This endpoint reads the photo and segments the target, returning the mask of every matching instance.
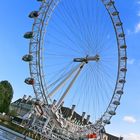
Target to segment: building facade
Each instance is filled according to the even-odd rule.
[[[34,102],[35,101],[31,99],[31,96],[27,97],[24,95],[25,96],[21,99],[16,100],[15,102],[11,103],[11,105],[10,109],[12,110],[16,110],[17,115],[20,119],[22,118],[32,110]],[[103,135],[103,139],[101,140],[123,140],[123,138],[121,137],[114,136],[110,134],[109,134],[104,131]],[[79,121],[82,120],[82,115],[81,117],[78,113],[74,112],[73,117],[74,117],[73,121],[74,119],[75,123],[82,123],[86,124],[86,120],[85,118],[83,122]],[[66,107],[62,107],[62,112],[66,118],[69,117],[70,117],[71,113],[71,109]],[[94,140],[96,139],[92,139],[90,140]],[[17,117],[16,119],[18,120]],[[89,123],[91,123],[90,121]]]
[[[103,140],[123,140],[123,137],[119,137],[106,133],[104,133],[103,136]]]

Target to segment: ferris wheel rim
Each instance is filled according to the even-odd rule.
[[[119,14],[114,4],[114,1],[110,0],[102,0],[102,2],[106,8],[109,14],[113,24],[116,36],[119,56],[118,63],[119,63],[118,68],[117,80],[112,98],[105,112],[101,117],[100,120],[96,125],[100,127],[103,126],[105,126],[114,114],[119,104],[120,99],[122,95],[121,93],[120,95],[116,92],[120,90],[117,89],[119,89],[123,91],[124,83],[125,83],[126,71],[126,58],[127,60],[126,53],[126,48],[121,48],[122,46],[120,45],[122,45],[126,46],[125,37],[121,20],[120,19]],[[45,33],[43,29],[44,28],[46,28],[47,24],[44,24],[44,19],[45,21],[46,17],[48,17],[48,23],[50,18],[53,11],[59,2],[60,0],[57,1],[57,2],[53,0],[48,0],[50,1],[42,1],[42,4],[40,8],[40,12],[42,9],[44,12],[42,15],[43,21],[42,19],[43,22],[40,22],[39,28],[41,27],[42,29],[37,32],[35,36],[37,36],[37,38],[35,39],[34,38],[30,40],[29,54],[33,54],[33,50],[32,48],[36,46],[33,46],[35,40],[37,39],[41,40],[36,45],[40,46],[39,47],[38,51],[37,49],[36,52],[37,54],[34,56],[38,57],[33,61],[40,62],[36,65],[32,62],[29,63],[29,65],[31,77],[38,81],[38,85],[33,85],[34,90],[35,94],[41,93],[40,95],[36,95],[38,99],[39,98],[43,98],[44,101],[47,105],[47,101],[45,93],[47,93],[47,89],[45,86],[45,80],[44,76],[42,60],[41,51],[42,48],[41,47],[43,39],[42,38],[44,37]],[[35,35],[35,33],[34,29],[36,29],[36,24],[38,21],[38,19],[35,19],[32,29],[32,31]],[[52,13],[49,13],[49,16],[47,15],[49,11],[49,8],[47,7],[51,7],[53,5],[52,12],[51,10]],[[118,101],[118,104],[116,103],[118,105],[112,105],[116,102],[115,101]],[[123,51],[124,56],[121,56],[121,51]],[[34,74],[34,69],[36,69],[36,74]],[[120,22],[120,25],[118,26],[116,21],[118,21],[118,25]],[[112,108],[114,112],[110,112]],[[48,8],[48,11],[44,11],[47,9]],[[120,39],[122,43],[124,44],[120,43]],[[113,14],[112,12],[113,9]],[[121,29],[121,33],[120,31]],[[119,84],[119,88],[118,86]]]

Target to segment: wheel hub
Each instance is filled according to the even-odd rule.
[[[83,62],[88,63],[90,61],[94,61],[98,62],[100,60],[100,56],[97,54],[94,56],[89,56],[87,55],[86,57],[82,58],[74,58],[73,61],[76,62]]]

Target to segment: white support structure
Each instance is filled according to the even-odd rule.
[[[80,73],[85,63],[86,62],[82,62],[79,67],[79,69],[75,76],[71,82],[62,96],[58,102],[56,106],[57,106],[58,109],[59,107],[64,100],[64,99],[68,93],[70,89],[74,83],[76,79]]]
[[[71,77],[78,69],[80,66],[81,68],[81,63],[80,65],[73,69],[67,77],[55,88],[53,89],[55,90],[51,91],[52,92],[48,94],[47,98],[49,98],[55,94],[60,88],[64,86],[64,85]]]

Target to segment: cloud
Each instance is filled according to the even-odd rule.
[[[140,1],[137,1],[137,4],[140,4]]]
[[[127,35],[130,35],[140,33],[140,22],[139,22],[135,25],[135,28],[133,30],[132,32],[129,28],[127,31]],[[140,18],[140,10],[138,14],[139,16]]]
[[[127,62],[128,64],[133,65],[135,61],[135,59],[128,59]]]
[[[136,24],[138,25],[135,26],[135,33],[139,33],[140,31],[140,22]]]
[[[138,22],[135,27],[134,33],[139,33],[140,31],[140,22]],[[137,16],[140,17],[140,9],[137,13]],[[140,0],[138,0],[137,3],[139,6],[140,4]]]
[[[137,16],[139,16],[140,18],[140,11],[138,11]]]
[[[126,122],[131,123],[136,123],[136,119],[132,116],[124,116],[123,120]]]
[[[131,134],[124,135],[124,140],[140,140],[140,134],[130,133]]]
[[[133,32],[129,29],[127,29],[127,35],[131,35],[132,33]]]

